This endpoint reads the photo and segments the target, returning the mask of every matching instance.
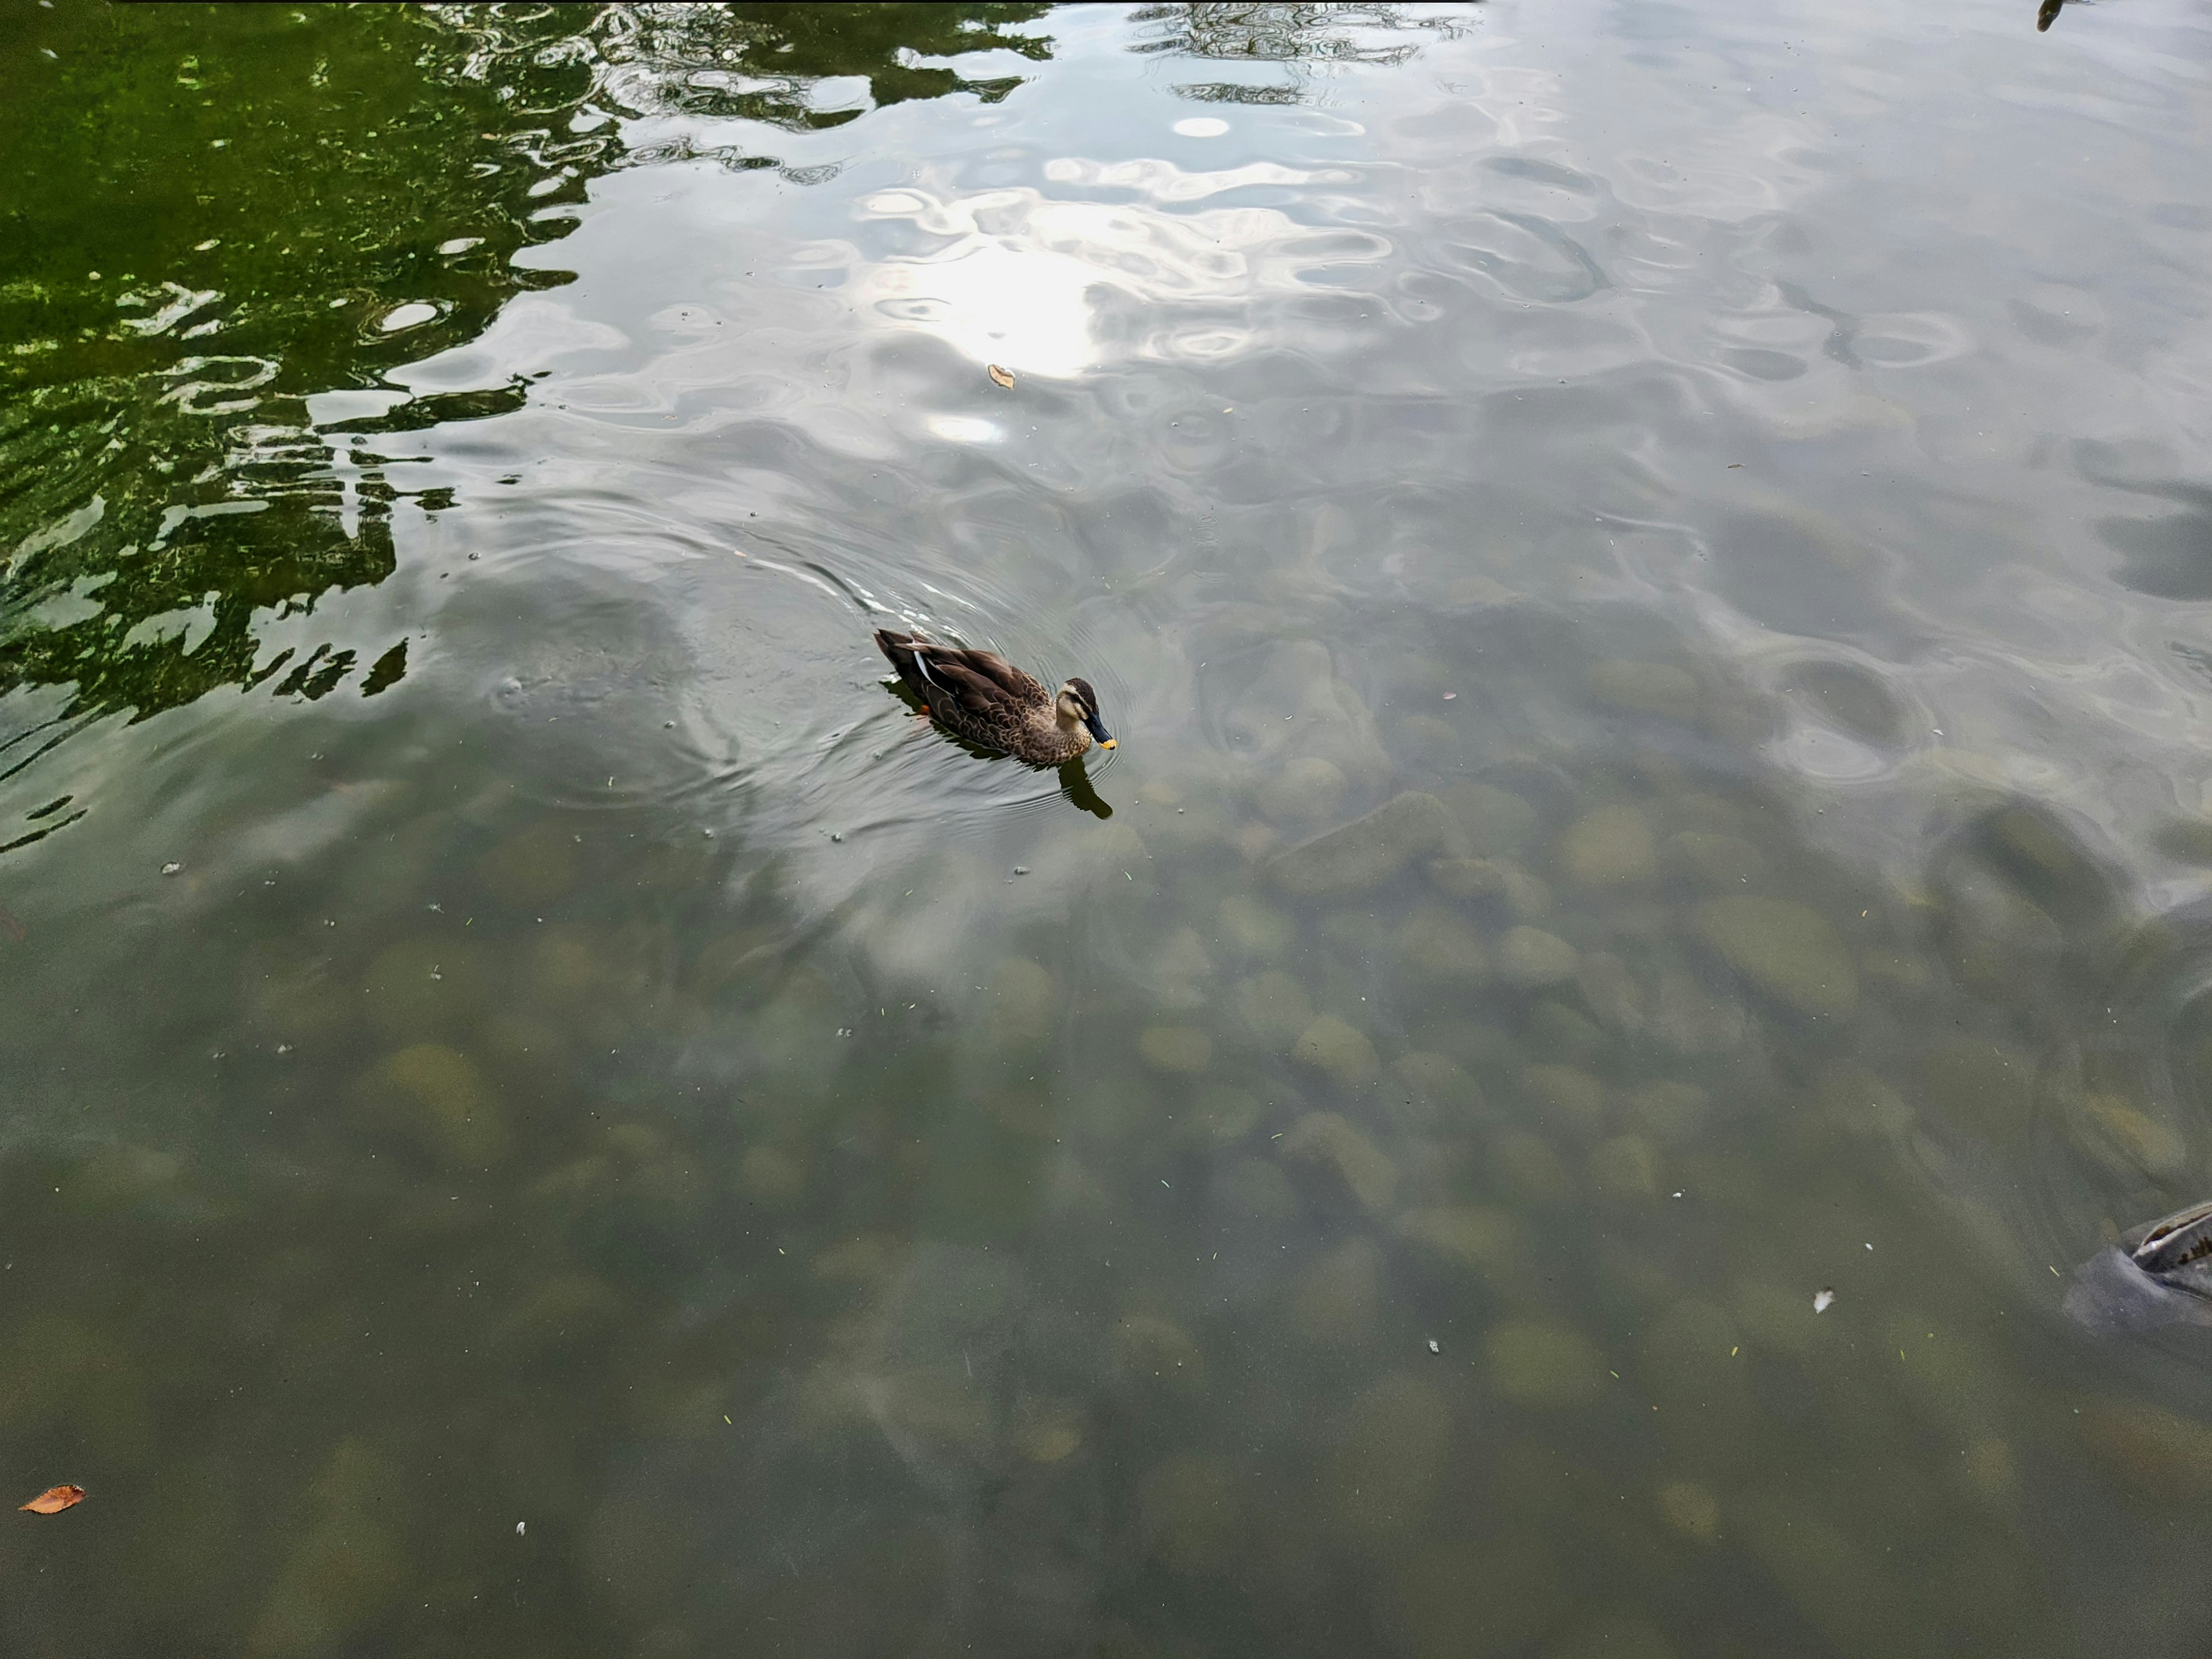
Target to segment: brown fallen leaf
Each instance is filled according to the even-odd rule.
[[[53,1486],[20,1507],[21,1510],[44,1515],[54,1514],[75,1506],[88,1497],[84,1489],[73,1484],[64,1484]]]
[[[1012,372],[996,364],[988,364],[987,373],[993,382],[1003,389],[1012,389],[1015,384],[1015,378]]]

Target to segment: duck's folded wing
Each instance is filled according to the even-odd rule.
[[[1044,698],[1045,688],[1031,676],[996,653],[977,649],[964,653],[969,666],[994,683],[1008,696],[1024,702]]]
[[[994,680],[979,672],[961,658],[963,653],[927,650],[918,654],[921,665],[932,681],[947,689],[963,708],[979,714],[1003,700],[1004,694]]]

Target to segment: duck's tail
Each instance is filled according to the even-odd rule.
[[[891,664],[904,684],[927,704],[933,687],[920,665],[918,647],[928,643],[919,635],[878,629],[873,635],[878,647]]]

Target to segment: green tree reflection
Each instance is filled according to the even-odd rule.
[[[331,434],[402,430],[509,410],[527,396],[520,384],[404,402],[386,386],[390,370],[475,337],[517,291],[571,280],[517,254],[564,235],[593,175],[660,158],[625,141],[623,118],[682,112],[805,129],[855,118],[852,98],[817,109],[814,90],[824,78],[861,79],[874,106],[957,93],[1002,99],[1019,78],[970,79],[943,59],[994,47],[1041,59],[1050,41],[1007,29],[1042,15],[1042,5],[439,8],[32,6],[0,7],[0,63],[16,94],[0,137],[0,701],[31,687],[65,689],[0,723],[0,779],[22,766],[71,722],[126,709],[140,719],[228,685],[313,698],[350,681],[373,695],[404,673],[404,648],[385,650],[356,682],[352,653],[327,648],[262,661],[256,620],[310,611],[322,593],[381,580],[395,568],[388,512],[404,489],[359,450],[340,469]]]

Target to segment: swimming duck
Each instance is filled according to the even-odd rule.
[[[960,737],[1038,766],[1057,766],[1077,758],[1091,749],[1094,738],[1103,750],[1112,750],[1117,744],[1100,718],[1096,696],[1087,680],[1071,677],[1053,694],[1042,684],[994,652],[933,643],[920,636],[878,629],[874,641],[904,682],[925,703],[927,714]]]

